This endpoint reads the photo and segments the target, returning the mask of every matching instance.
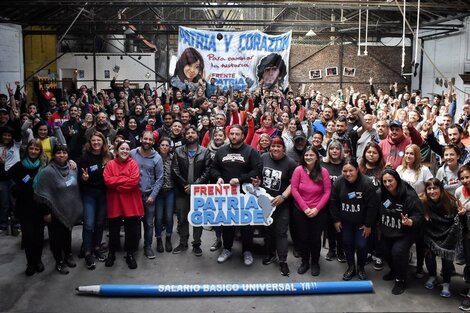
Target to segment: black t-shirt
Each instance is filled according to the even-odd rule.
[[[287,156],[285,156],[279,160],[275,160],[271,157],[270,153],[264,153],[261,157],[263,165],[262,175],[263,177],[263,182],[262,187],[265,188],[267,193],[274,197],[280,195],[290,184],[290,180],[292,176],[293,172],[297,165],[296,162]]]

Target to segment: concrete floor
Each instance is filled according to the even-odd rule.
[[[255,261],[252,267],[244,267],[240,254],[240,245],[237,241],[234,246],[234,256],[224,264],[216,264],[218,253],[208,251],[215,235],[209,231],[203,231],[203,257],[195,257],[190,250],[182,254],[158,253],[156,259],[150,261],[144,257],[142,250],[136,255],[138,266],[137,270],[129,270],[121,253],[117,255],[117,260],[113,268],[106,268],[103,263],[98,263],[94,272],[85,268],[83,259],[76,258],[78,266],[70,270],[70,275],[60,275],[55,271],[53,258],[47,246],[44,251],[43,260],[47,270],[31,277],[26,277],[24,271],[26,266],[24,253],[20,248],[20,238],[4,235],[0,236],[0,312],[207,312],[370,312],[383,311],[406,312],[412,311],[429,312],[456,312],[461,301],[458,291],[466,287],[461,275],[453,277],[451,288],[453,293],[451,298],[446,299],[439,297],[440,287],[433,290],[426,290],[423,286],[425,279],[417,280],[412,275],[414,267],[410,267],[409,288],[400,296],[391,295],[392,282],[386,282],[381,279],[388,269],[378,272],[369,265],[366,270],[374,285],[374,293],[366,294],[313,295],[297,296],[260,296],[185,298],[111,298],[84,296],[78,296],[74,289],[80,285],[90,285],[106,283],[153,284],[176,284],[286,282],[331,281],[340,280],[347,265],[324,260],[327,250],[322,249],[321,268],[321,275],[314,278],[308,273],[299,276],[296,271],[301,261],[290,254],[288,260],[291,272],[290,277],[281,277],[277,263],[265,266],[261,263],[262,255],[255,255]],[[73,247],[75,254],[79,249],[81,241],[81,226],[75,226],[73,233]],[[457,265],[457,272],[462,274],[462,267]],[[254,241],[261,244],[261,238]],[[174,236],[173,243],[178,241]]]

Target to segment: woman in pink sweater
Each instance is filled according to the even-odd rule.
[[[320,272],[319,259],[321,247],[321,234],[326,222],[326,211],[324,209],[329,200],[331,192],[331,182],[327,169],[320,167],[320,157],[318,152],[314,147],[310,147],[305,152],[301,159],[300,164],[294,171],[291,181],[292,193],[295,203],[296,208],[293,215],[296,231],[299,235],[301,256],[302,261],[297,273],[304,274],[309,269],[311,264],[311,275],[318,276]]]

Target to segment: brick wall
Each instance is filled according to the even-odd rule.
[[[306,91],[312,83],[315,90],[319,90],[326,95],[335,94],[341,85],[344,88],[352,85],[356,91],[362,91],[367,92],[369,89],[368,85],[369,77],[373,77],[375,88],[383,88],[387,90],[390,83],[397,81],[401,87],[407,82],[400,74],[401,70],[401,56],[402,52],[401,47],[368,47],[368,56],[357,56],[357,45],[348,45],[330,45],[326,46],[298,45],[292,45],[290,56],[290,80],[292,89],[299,91],[303,83]],[[409,66],[411,62],[411,50],[407,48],[406,53],[405,68],[405,72],[410,72]],[[343,67],[355,68],[355,77],[349,77],[343,76]],[[326,67],[337,67],[339,75],[326,77]],[[310,79],[309,74],[310,70],[321,70],[321,79]],[[341,59],[341,51],[343,55]]]

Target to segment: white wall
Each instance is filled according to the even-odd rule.
[[[470,18],[466,18],[464,21],[465,26],[463,30],[456,34],[452,35],[447,35],[443,37],[424,41],[424,50],[426,54],[424,55],[422,67],[423,72],[422,77],[422,85],[421,89],[424,96],[429,96],[433,93],[441,94],[446,91],[446,87],[435,84],[436,78],[449,79],[455,77],[455,84],[457,96],[457,115],[461,111],[462,103],[467,99],[470,92],[470,85],[464,85],[462,80],[459,75],[466,71],[470,72]],[[412,89],[419,89],[419,72],[417,76],[412,78]],[[451,23],[460,23],[460,21],[451,21]],[[421,62],[419,58],[417,62]]]
[[[121,60],[120,55],[100,53],[96,55],[96,70],[97,90],[109,88],[110,81],[116,74],[113,70],[114,66],[119,66],[119,71],[117,74],[117,79],[118,83],[126,78],[130,80],[131,86],[142,88],[146,82],[149,82],[151,87],[155,86],[155,75],[153,71],[155,70],[155,57],[154,53],[135,53],[129,54],[133,57],[123,55]],[[93,87],[93,55],[89,53],[67,53],[57,61],[59,80],[71,78],[76,82],[76,88],[84,84],[89,87]],[[105,71],[109,71],[111,77],[107,78],[105,77]],[[83,77],[79,77],[82,70],[83,72]],[[84,59],[86,55],[88,59]],[[141,57],[140,61],[137,57]]]
[[[1,41],[0,50],[0,93],[7,94],[6,84],[10,83],[13,89],[17,88],[13,82],[18,81],[23,82],[24,78],[23,46],[22,33],[21,25],[7,24],[0,24],[0,43]]]

